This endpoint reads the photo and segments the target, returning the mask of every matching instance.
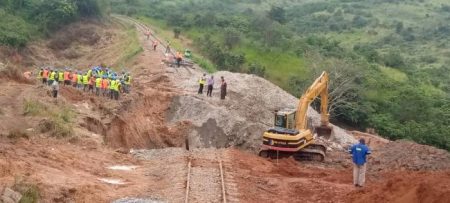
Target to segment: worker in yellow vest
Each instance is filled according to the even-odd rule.
[[[58,83],[61,84],[64,82],[64,72],[61,70],[59,70],[58,73]]]
[[[206,80],[206,74],[202,74],[204,75],[200,78],[198,82],[199,82],[199,87],[198,94],[203,94],[204,84],[205,86]]]
[[[95,81],[95,92],[97,96],[99,96],[102,85],[102,79],[101,77],[97,75]]]
[[[123,78],[124,82],[123,89],[125,93],[129,93],[130,92],[131,80],[131,75],[128,73],[127,72],[124,76],[124,80]]]
[[[89,79],[88,74],[86,73],[82,76],[83,86],[83,91],[86,91],[88,89]]]
[[[82,71],[78,71],[77,80],[77,87],[80,91],[83,87],[83,76],[81,72]]]
[[[87,73],[88,78],[90,78],[92,75],[92,69],[89,69]]]
[[[52,68],[51,71],[49,75],[48,84],[49,86],[52,85],[55,80],[56,74],[56,73]]]
[[[37,79],[40,80],[43,78],[43,68],[40,68],[40,69],[37,75]]]
[[[121,81],[118,79],[115,80],[114,93],[114,99],[117,100],[119,99],[119,94],[121,86]]]
[[[110,99],[113,99],[114,97],[114,92],[116,84],[116,82],[115,78],[112,78],[110,81],[109,87],[109,91]]]

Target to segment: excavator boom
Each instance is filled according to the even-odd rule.
[[[296,114],[296,127],[298,130],[307,129],[307,111],[309,106],[314,100],[316,98],[320,95],[321,101],[321,126],[328,126],[329,121],[328,106],[328,88],[329,78],[328,74],[324,71],[314,82],[306,91],[300,98]]]

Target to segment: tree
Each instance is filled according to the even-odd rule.
[[[224,42],[225,46],[229,49],[231,49],[236,45],[240,43],[241,37],[241,33],[235,29],[233,28],[226,28],[224,32]]]
[[[283,8],[276,6],[272,6],[269,12],[268,13],[268,17],[273,20],[279,22],[281,24],[283,24],[287,22],[286,13],[285,15],[285,10]]]
[[[248,73],[256,75],[261,77],[265,77],[265,75],[266,67],[261,65],[257,63],[251,63],[248,68]]]
[[[178,39],[180,34],[181,34],[181,28],[179,27],[175,27],[173,30],[174,35],[175,36],[173,37]]]
[[[384,65],[391,67],[397,68],[401,67],[405,64],[404,59],[400,53],[397,51],[391,50],[386,54],[384,55],[383,59]]]
[[[312,52],[308,52],[305,58],[308,58],[311,64],[312,76],[313,79],[317,78],[324,70],[328,72],[330,78],[329,87],[329,110],[331,118],[338,118],[344,116],[344,114],[350,114],[353,112],[359,111],[358,103],[360,87],[357,83],[364,75],[363,71],[359,70],[356,66],[349,62],[340,59],[326,58],[319,54]],[[347,118],[345,119],[355,122],[356,118]],[[312,78],[308,83],[309,84],[312,82]],[[303,88],[306,89],[309,85]]]

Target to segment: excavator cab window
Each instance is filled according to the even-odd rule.
[[[275,126],[278,127],[286,128],[286,116],[281,114],[275,114]]]

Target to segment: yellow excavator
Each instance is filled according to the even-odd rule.
[[[266,131],[263,135],[263,144],[261,149],[259,155],[263,157],[271,157],[269,158],[292,156],[297,160],[324,161],[326,152],[326,147],[323,145],[314,143],[315,140],[313,134],[309,128],[308,130],[307,115],[308,106],[314,101],[314,99],[320,96],[321,106],[321,122],[320,126],[315,126],[314,130],[319,136],[323,136],[327,138],[331,135],[332,128],[329,125],[328,102],[328,90],[329,78],[328,73],[324,71],[305,92],[300,99],[297,109],[283,109],[275,112],[274,127]]]

